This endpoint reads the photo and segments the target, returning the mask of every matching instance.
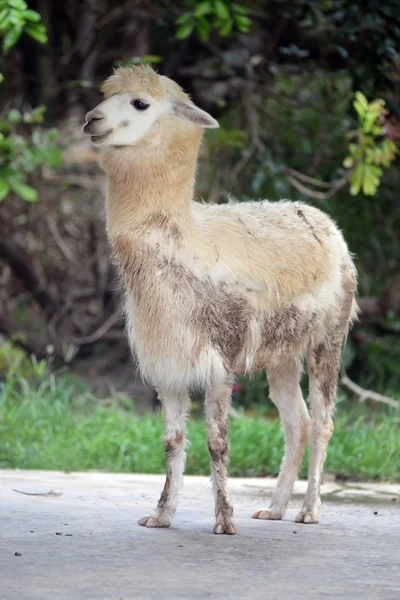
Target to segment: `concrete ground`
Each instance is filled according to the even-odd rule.
[[[334,599],[391,600],[400,599],[400,485],[359,484],[343,486],[331,482],[323,485],[324,507],[321,523],[317,525],[295,524],[294,517],[300,505],[306,482],[298,482],[287,516],[280,522],[252,520],[250,516],[255,510],[267,507],[275,481],[268,479],[232,479],[229,486],[239,532],[236,536],[212,535],[213,517],[212,496],[207,478],[186,477],[180,506],[172,528],[165,530],[143,528],[135,522],[154,507],[163,484],[163,477],[143,475],[22,471],[0,471],[0,600],[140,600],[225,598],[231,600],[260,599],[301,600]]]

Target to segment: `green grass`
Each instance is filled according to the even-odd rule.
[[[164,473],[165,467],[161,438],[163,427],[161,415],[138,416],[129,406],[129,402],[119,403],[114,401],[100,402],[65,376],[56,378],[45,373],[29,382],[10,372],[5,382],[0,383],[0,468],[57,469],[71,471],[94,469],[115,472],[133,472]],[[335,431],[330,443],[325,470],[347,477],[400,481],[400,429],[398,417],[387,411],[372,412],[348,411],[342,402],[338,408]],[[261,476],[278,472],[283,449],[283,441],[278,418],[266,419],[261,416],[243,417],[231,420],[229,433],[231,446],[229,471],[232,476]],[[188,450],[187,473],[208,475],[209,471],[209,459],[205,444],[205,424],[198,420],[190,420],[188,429],[191,444]],[[306,475],[307,459],[306,455],[301,474]]]

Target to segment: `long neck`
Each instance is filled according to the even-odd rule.
[[[146,144],[135,147],[126,147],[107,151],[103,157],[103,164],[108,176],[107,219],[107,229],[110,238],[135,230],[140,221],[149,217],[152,213],[161,212],[179,222],[190,220],[190,205],[192,200],[197,159],[202,132],[199,128],[186,128],[172,127],[158,144]]]

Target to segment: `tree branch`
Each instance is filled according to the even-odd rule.
[[[120,309],[118,309],[95,331],[91,334],[86,336],[80,337],[71,336],[65,337],[64,335],[63,339],[65,342],[76,345],[92,344],[105,336],[114,325],[122,318],[122,314]],[[118,340],[122,338],[122,332],[119,332],[117,336],[115,336]],[[114,336],[111,336],[113,340]]]
[[[73,263],[74,259],[74,255],[68,246],[64,241],[57,227],[56,221],[55,221],[54,217],[46,216],[46,220],[47,224],[56,244],[66,259]]]
[[[324,182],[302,173],[292,168],[288,168],[285,170],[285,174],[290,175],[302,181],[313,185],[319,187],[327,189],[331,189],[335,182]]]
[[[321,192],[313,190],[303,185],[299,180],[300,179],[291,174],[292,169],[287,169],[283,172],[289,182],[299,191],[307,196],[314,198],[318,200],[325,200],[331,197],[348,182],[349,172],[343,177],[335,181],[328,184],[330,188],[328,192]],[[317,182],[321,187],[325,187],[324,182]],[[308,176],[301,174],[303,179],[307,178],[312,180],[314,178],[308,178]]]
[[[369,399],[375,402],[379,402],[395,408],[396,410],[400,410],[400,402],[393,399],[389,397],[370,390],[365,389],[361,387],[357,384],[352,381],[345,373],[343,373],[340,380],[341,384],[346,387],[358,396],[359,402],[363,402],[368,399]]]

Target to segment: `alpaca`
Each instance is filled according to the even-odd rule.
[[[87,114],[84,131],[101,151],[103,166],[109,179],[106,209],[107,230],[113,257],[125,286],[128,339],[143,376],[155,386],[161,400],[165,426],[164,438],[167,469],[166,481],[154,515],[141,518],[138,523],[147,527],[168,527],[176,510],[185,464],[186,424],[190,403],[188,390],[200,386],[206,389],[207,444],[211,459],[211,473],[215,504],[215,534],[234,534],[233,509],[226,492],[227,428],[233,376],[266,368],[271,398],[279,410],[285,436],[285,451],[275,493],[268,508],[252,515],[257,519],[281,519],[287,507],[306,445],[310,438],[310,460],[307,492],[296,522],[318,523],[320,512],[320,482],[327,446],[333,430],[332,417],[342,343],[357,309],[355,299],[356,271],[342,234],[328,216],[307,204],[269,201],[207,205],[193,201],[195,171],[203,129],[219,127],[217,121],[195,105],[177,83],[153,71],[149,66],[120,67],[104,82],[104,101]],[[303,359],[308,363],[310,418],[299,384]]]

